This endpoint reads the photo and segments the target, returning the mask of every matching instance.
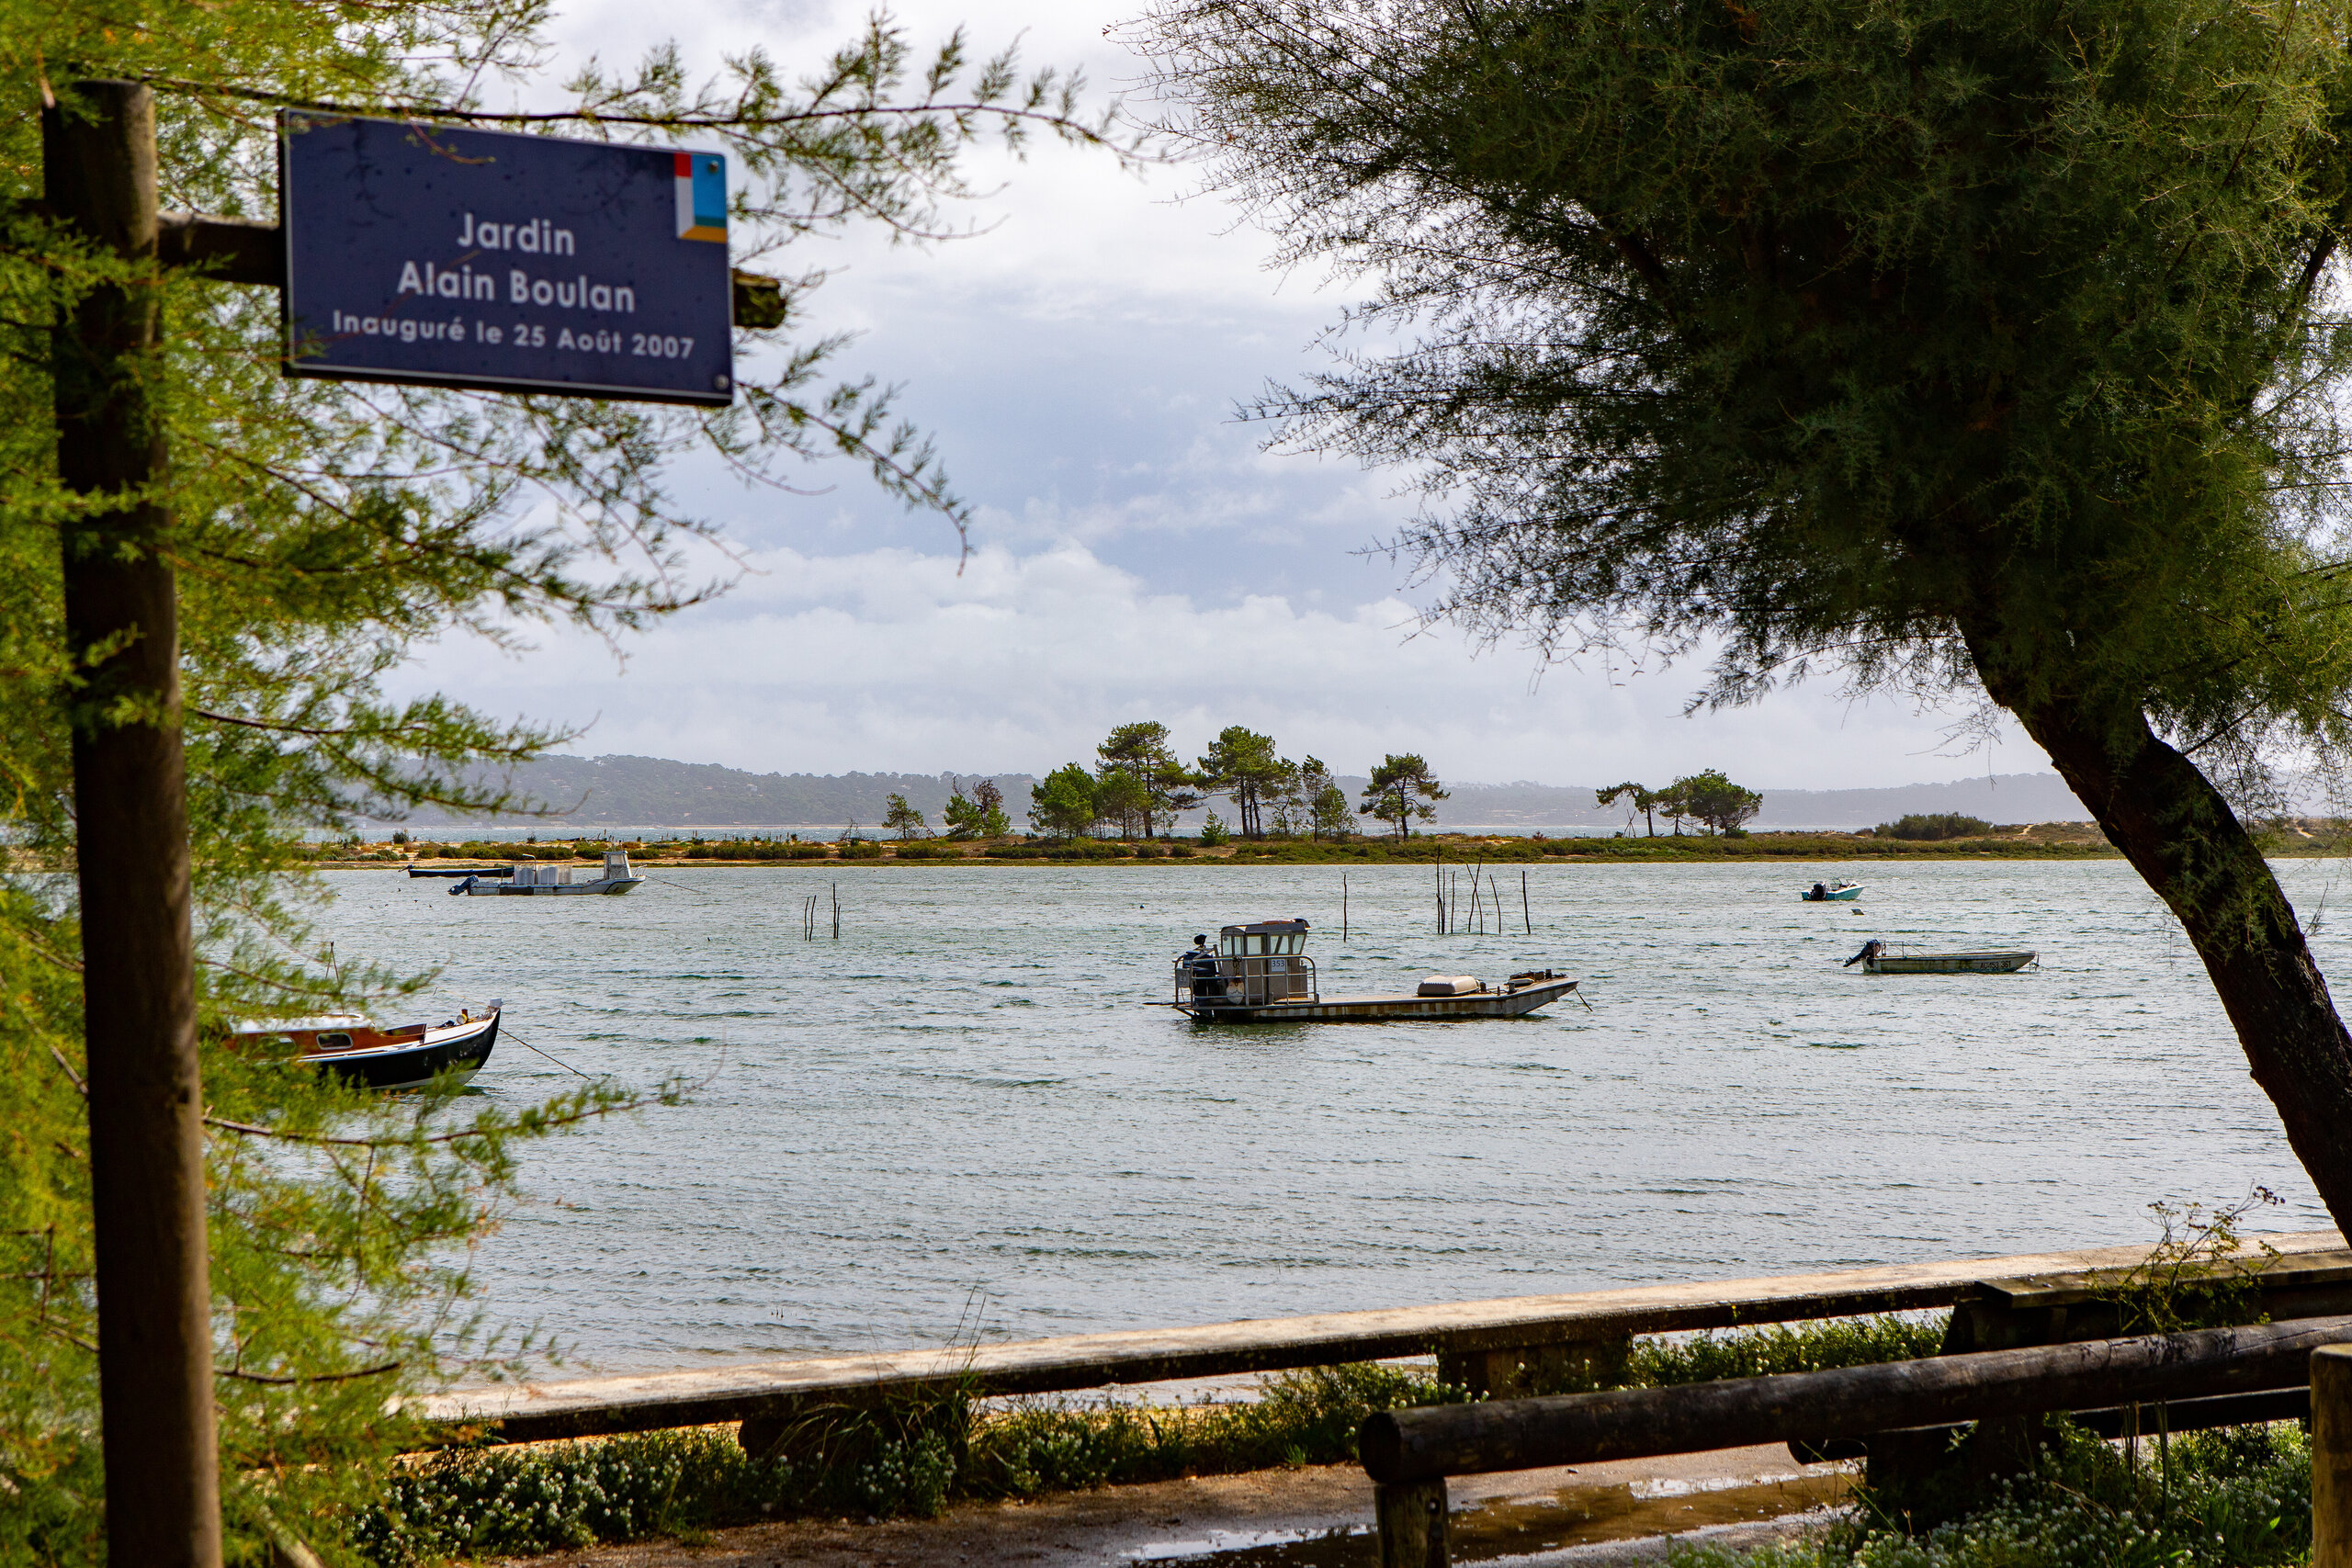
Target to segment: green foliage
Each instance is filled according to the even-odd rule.
[[[2158,1201],[2148,1205],[2162,1232],[2150,1254],[2102,1293],[2118,1309],[2118,1334],[2173,1333],[2194,1328],[2268,1321],[2262,1303],[2260,1272],[2279,1256],[2277,1248],[2262,1238],[2250,1257],[2240,1226],[2248,1214],[2284,1201],[2266,1187],[2256,1186],[2241,1201],[2213,1208]]]
[[[1425,761],[1417,754],[1389,754],[1374,769],[1365,789],[1362,793],[1359,813],[1394,824],[1398,840],[1410,837],[1410,822],[1433,820],[1435,813],[1434,801],[1448,797],[1449,793],[1442,788]]]
[[[1905,1517],[1872,1511],[1874,1498],[1864,1491],[1862,1523],[1831,1528],[1806,1542],[1741,1554],[1717,1548],[1677,1546],[1668,1552],[1671,1568],[2264,1568],[2307,1561],[2311,1543],[2311,1463],[2308,1440],[2296,1424],[2280,1423],[2183,1435],[2163,1448],[2143,1438],[2134,1461],[2104,1440],[2062,1427],[2058,1446],[2041,1471],[2009,1483],[1992,1505],[1912,1533]]]
[[[978,779],[968,797],[960,783],[953,783],[951,798],[944,812],[949,838],[959,840],[991,840],[1004,837],[1011,831],[1001,789],[991,778]]]
[[[1212,810],[1205,814],[1198,837],[1199,843],[1204,847],[1211,848],[1219,847],[1228,842],[1231,836],[1230,828]]]
[[[1628,799],[1634,810],[1643,814],[1649,835],[1655,836],[1655,814],[1671,792],[1653,791],[1637,783],[1629,781],[1596,791],[1597,805],[1606,808],[1620,799]]]
[[[1413,1404],[1458,1402],[1465,1396],[1423,1371],[1371,1364],[1293,1371],[1263,1378],[1258,1401],[1167,1407],[1029,1401],[987,1414],[963,1397],[944,1398],[878,1418],[852,1415],[817,1435],[797,1458],[748,1456],[728,1427],[597,1440],[443,1452],[380,1471],[375,1502],[361,1513],[355,1543],[383,1568],[412,1568],[445,1556],[537,1553],[794,1515],[935,1517],[952,1497],[993,1499],[1355,1458],[1355,1431],[1370,1413]]]
[[[1940,814],[1907,814],[1893,822],[1880,824],[1874,830],[1878,836],[1903,840],[1929,840],[1988,835],[1994,831],[1993,825],[1980,818],[1961,814],[1944,813]]]
[[[1714,1380],[1826,1370],[1930,1357],[1939,1353],[1946,1331],[1948,1314],[1930,1319],[1894,1314],[1814,1324],[1777,1325],[1745,1330],[1712,1332],[1685,1339],[1652,1338],[1634,1342],[1623,1381],[1625,1386],[1663,1386]]]
[[[888,796],[883,826],[898,833],[901,840],[911,840],[928,835],[928,824],[923,813],[912,807],[904,795],[893,793]]]
[[[2339,473],[2333,387],[2352,356],[2329,273],[2349,193],[2341,118],[2352,106],[2337,10],[2180,0],[1917,0],[1863,11],[1825,0],[1759,8],[1484,0],[1474,14],[1327,9],[1301,18],[1270,0],[1164,0],[1137,29],[1217,179],[1283,238],[1285,254],[1368,275],[1375,293],[1355,314],[1403,339],[1259,405],[1301,445],[1416,467],[1433,508],[1404,542],[1458,581],[1439,608],[1492,635],[1671,655],[1722,636],[1713,694],[1733,701],[1826,660],[1871,683],[1942,687],[1985,665],[1998,701],[2031,707],[2064,682],[2149,708],[2184,734],[2255,737],[2274,721],[2319,739],[2338,734],[2332,696],[2352,685],[2346,602],[2323,487]]]
[[[1119,818],[1122,837],[1150,836],[1169,818],[1199,806],[1201,778],[1184,767],[1172,750],[1167,727],[1155,721],[1140,721],[1116,727],[1098,750],[1101,781],[1105,792],[1101,815]]]
[[[1035,830],[1046,838],[1076,839],[1091,831],[1098,819],[1096,783],[1082,763],[1072,761],[1055,771],[1033,787],[1030,820]]]
[[[1278,755],[1273,739],[1238,725],[1227,727],[1198,761],[1201,787],[1209,794],[1227,795],[1238,814],[1240,833],[1247,838],[1261,838],[1267,830],[1261,813],[1269,799],[1295,783],[1295,767]]]
[[[1712,832],[1727,833],[1738,831],[1761,808],[1761,794],[1735,784],[1718,770],[1710,770],[1676,779],[1667,793],[1671,802],[1665,807],[1676,818],[1687,815],[1704,823]]]

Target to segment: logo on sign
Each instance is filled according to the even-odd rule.
[[[287,248],[288,371],[295,375],[662,400],[723,408],[734,394],[725,156],[288,110],[284,117],[281,226]]]
[[[727,238],[724,161],[716,157],[681,152],[674,154],[674,178],[678,236],[683,239],[725,243]]]

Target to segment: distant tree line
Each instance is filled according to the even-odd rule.
[[[1993,824],[1975,817],[1959,814],[1908,814],[1893,822],[1879,824],[1874,830],[1876,836],[1915,840],[1929,840],[1984,836],[1995,831]]]
[[[1374,818],[1399,839],[1410,836],[1412,823],[1429,821],[1446,792],[1423,758],[1414,754],[1385,755],[1357,801],[1351,801],[1327,764],[1311,754],[1295,761],[1281,755],[1274,738],[1237,725],[1228,727],[1189,765],[1175,752],[1167,726],[1148,720],[1119,725],[1098,748],[1094,765],[1071,761],[1033,786],[1029,823],[1039,836],[1068,840],[1091,835],[1143,840],[1172,832],[1178,816],[1221,798],[1232,811],[1232,821],[1210,808],[1200,837],[1211,845],[1232,838],[1343,841],[1358,832],[1358,817]]]
[[[1761,794],[1731,782],[1721,771],[1710,770],[1679,778],[1662,789],[1653,790],[1639,783],[1627,782],[1596,791],[1599,805],[1606,808],[1623,798],[1643,816],[1649,834],[1655,837],[1655,822],[1659,816],[1668,818],[1674,833],[1679,835],[1683,820],[1697,820],[1711,833],[1740,833],[1761,808]]]

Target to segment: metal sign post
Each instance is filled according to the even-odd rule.
[[[733,400],[731,279],[728,260],[726,164],[723,156],[289,110],[281,118],[280,225],[285,247],[288,375],[726,406]]]

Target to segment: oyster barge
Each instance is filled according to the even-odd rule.
[[[624,895],[641,885],[644,879],[633,873],[626,850],[605,850],[600,874],[575,881],[573,866],[524,861],[504,867],[409,868],[410,877],[464,878],[447,890],[451,896]]]
[[[1227,1022],[1359,1021],[1522,1016],[1571,993],[1579,982],[1547,970],[1517,973],[1498,987],[1468,976],[1432,976],[1413,992],[1326,998],[1320,995],[1314,960],[1303,952],[1310,922],[1295,919],[1223,926],[1216,951],[1179,956],[1173,967],[1174,1008],[1197,1021]]]

